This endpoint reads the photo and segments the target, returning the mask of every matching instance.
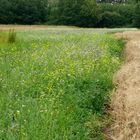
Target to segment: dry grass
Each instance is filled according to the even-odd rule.
[[[4,25],[0,24],[0,31],[6,31],[11,29],[20,30],[34,30],[45,29],[49,29],[62,30],[64,28],[65,28],[67,27],[65,26],[57,26],[43,25]],[[79,28],[77,27],[69,26],[71,27],[66,29],[68,29],[69,30],[75,28]]]
[[[30,29],[40,29],[44,28],[42,29],[47,28],[47,26],[37,25],[0,25],[0,30],[3,31],[11,29],[24,30],[25,29],[29,30]]]
[[[112,97],[112,114],[115,119],[115,121],[111,128],[111,130],[109,130],[109,139],[114,140],[140,140],[140,40],[140,32],[126,32],[122,33],[118,33],[117,36],[125,38],[129,41],[128,42],[125,52],[125,60],[124,64],[121,69],[117,74],[115,77],[115,81],[117,85],[117,89],[114,93]]]

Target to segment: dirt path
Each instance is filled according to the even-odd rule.
[[[114,124],[113,124],[110,132],[109,133],[109,139],[114,140],[140,140],[140,32],[125,32],[123,33],[118,33],[117,36],[127,38],[128,40],[127,46],[125,50],[124,59],[125,59],[124,64],[121,69],[116,75],[115,77],[115,81],[117,84],[117,88],[112,97],[112,113],[115,120]]]

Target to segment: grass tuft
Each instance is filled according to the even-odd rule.
[[[16,32],[14,29],[10,29],[9,32],[8,39],[8,43],[15,43],[16,41],[16,35],[17,37]]]

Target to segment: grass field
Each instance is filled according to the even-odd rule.
[[[112,76],[118,69],[121,63],[122,51],[125,43],[124,41],[115,39],[112,34],[108,34],[109,30],[79,29],[81,28],[75,29],[64,28],[57,30],[59,29],[48,29],[17,31],[16,32],[15,42],[8,42],[9,38],[9,32],[0,32],[0,139],[3,140],[87,140],[91,139],[96,140],[100,140],[104,139],[103,130],[110,121],[109,117],[106,114],[106,108],[109,101],[109,94],[113,87]]]

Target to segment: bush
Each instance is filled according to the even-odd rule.
[[[119,27],[123,25],[124,25],[123,17],[118,13],[116,12],[103,12],[105,13],[101,14],[101,20],[99,24],[100,27]]]

